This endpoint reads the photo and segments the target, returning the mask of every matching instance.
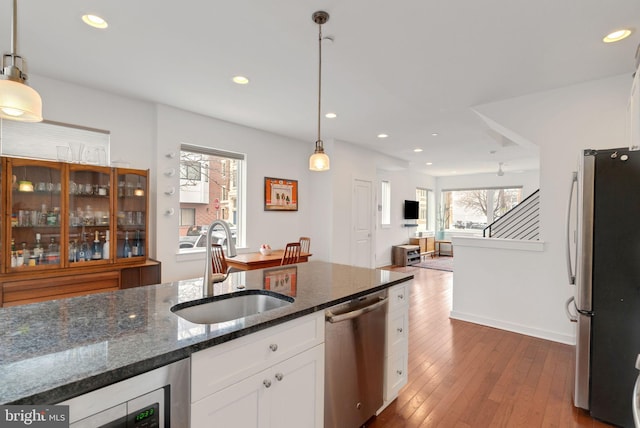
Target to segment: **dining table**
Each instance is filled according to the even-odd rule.
[[[284,254],[284,249],[275,249],[268,255],[264,255],[259,252],[238,253],[235,257],[227,257],[226,260],[228,266],[242,271],[280,266],[283,254]],[[299,263],[306,262],[313,255],[310,253],[302,252],[300,255]]]

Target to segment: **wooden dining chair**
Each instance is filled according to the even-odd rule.
[[[222,245],[218,244],[212,244],[211,255],[211,261],[213,269],[212,272],[215,273],[227,274],[228,268]]]
[[[300,237],[299,241],[301,248],[301,253],[309,253],[310,251],[310,238],[308,237]]]
[[[288,243],[285,248],[281,262],[281,265],[291,264],[299,262],[300,256],[301,247],[300,242],[296,242],[292,243]]]

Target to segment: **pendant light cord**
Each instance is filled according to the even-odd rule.
[[[11,45],[11,53],[14,54],[18,51],[16,46],[17,42],[17,0],[13,0],[12,18],[12,22]]]
[[[317,135],[318,135],[317,139],[316,148],[318,148],[318,144],[322,145],[321,134],[321,91],[322,59],[322,25],[320,22],[319,27],[319,37],[318,39],[319,49],[318,86],[318,118]]]

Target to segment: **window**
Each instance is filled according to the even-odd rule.
[[[390,203],[390,181],[381,181],[381,202],[380,206],[381,216],[381,226],[388,226],[391,224]]]
[[[179,212],[179,222],[180,226],[188,226],[195,225],[195,209],[193,208],[181,208]]]
[[[430,210],[431,206],[430,199],[432,199],[432,191],[427,189],[421,188],[416,188],[416,199],[419,203],[419,218],[417,222],[418,226],[417,230],[422,231],[433,230],[430,219]]]
[[[230,225],[233,238],[237,245],[242,242],[243,219],[241,207],[242,195],[244,191],[244,155],[215,149],[194,146],[183,144],[180,153],[180,237],[179,248],[183,249],[203,247],[195,236],[204,235],[208,227],[214,220],[219,219],[227,221]],[[213,232],[222,242],[225,238],[222,232]]]
[[[494,188],[442,191],[442,208],[438,217],[438,230],[452,230],[474,234],[481,234],[483,229],[519,203],[522,199],[522,188]]]

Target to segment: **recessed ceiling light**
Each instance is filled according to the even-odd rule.
[[[325,117],[330,119],[338,117],[337,116],[337,114],[332,112],[330,112],[325,114]]]
[[[108,23],[104,19],[99,16],[91,14],[86,14],[82,16],[82,18],[83,22],[92,27],[100,29],[104,29],[108,27]]]
[[[439,135],[440,134],[433,132],[435,133],[430,134],[433,136],[434,136],[434,137]]]
[[[420,148],[416,148],[415,147],[414,152],[418,153],[423,151],[424,150]]]
[[[431,162],[427,162],[426,165],[429,166],[433,165],[433,163]]]
[[[387,138],[388,136],[388,134],[380,133],[382,134],[378,134],[377,137],[380,138]]]
[[[619,41],[624,39],[630,36],[631,35],[633,30],[631,29],[624,28],[624,29],[617,30],[608,34],[602,39],[604,43],[611,43]]]
[[[247,77],[238,75],[239,76],[234,76],[232,79],[233,82],[237,84],[244,85],[249,83],[249,79]]]

